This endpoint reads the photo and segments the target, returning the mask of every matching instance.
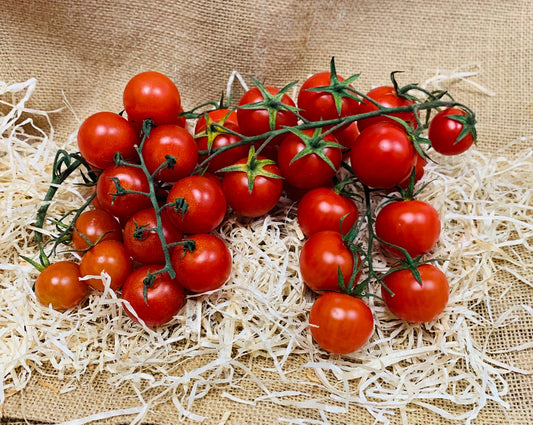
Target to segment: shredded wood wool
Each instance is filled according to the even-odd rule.
[[[52,365],[61,394],[78,389],[83,377],[108,373],[110,386],[131,386],[139,397],[138,407],[98,413],[75,422],[79,424],[123,415],[136,424],[160,404],[172,402],[181,417],[190,421],[210,420],[195,411],[195,402],[215,389],[236,404],[260,406],[263,401],[313,410],[321,417],[320,423],[328,423],[337,414],[347,413],[352,405],[366,409],[378,423],[388,423],[392,415],[399,415],[406,423],[409,410],[422,407],[448,420],[470,423],[489,402],[507,409],[508,373],[531,373],[497,359],[497,354],[533,348],[532,341],[515,347],[508,343],[492,344],[490,339],[521,319],[531,321],[533,307],[504,301],[521,285],[532,286],[526,277],[532,261],[523,254],[533,248],[533,204],[532,199],[533,153],[529,150],[510,156],[504,150],[488,155],[474,149],[457,157],[434,157],[438,164],[429,164],[422,182],[431,182],[418,198],[431,202],[442,218],[441,239],[431,256],[448,259],[441,266],[449,279],[451,291],[449,304],[438,320],[422,325],[411,325],[395,318],[377,297],[368,299],[375,316],[375,332],[367,345],[347,357],[330,355],[314,345],[307,327],[307,316],[315,296],[308,291],[299,276],[298,257],[304,238],[296,221],[296,204],[285,197],[273,213],[254,221],[229,215],[217,232],[225,239],[232,252],[234,265],[230,281],[210,294],[192,296],[168,327],[153,330],[135,323],[127,317],[121,297],[107,286],[103,293],[92,292],[83,306],[63,313],[40,305],[31,289],[38,272],[20,257],[38,257],[38,249],[33,242],[34,215],[49,185],[51,166],[58,147],[76,151],[75,136],[63,143],[55,139],[48,112],[29,109],[26,105],[37,85],[34,79],[18,84],[0,84],[0,122],[1,241],[0,342],[0,404]],[[58,216],[81,205],[88,192],[73,178],[59,190],[50,207],[49,215]],[[376,269],[384,271],[388,260],[376,251]],[[314,423],[318,421],[280,417],[279,423]],[[254,358],[264,358],[265,369],[259,370],[252,363]],[[73,256],[68,253],[58,253],[57,259]],[[45,125],[35,125],[35,117],[39,118]],[[55,231],[49,223],[46,231]]]

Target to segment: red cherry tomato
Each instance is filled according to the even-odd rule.
[[[217,289],[223,285],[228,279],[231,273],[232,263],[232,258],[231,253],[223,240],[213,234],[197,234],[186,238],[195,242],[195,248],[192,252],[179,245],[177,246],[172,255],[171,264],[176,273],[176,280],[185,288],[196,293],[201,293]]]
[[[427,161],[419,154],[415,152],[415,175],[414,184],[421,180],[424,175],[425,171],[425,166],[427,165]],[[410,181],[411,173],[398,185],[404,189],[408,187]]]
[[[135,146],[139,141],[138,137],[133,127],[127,120],[118,114],[111,112],[99,112],[90,116],[83,122],[79,128],[77,136],[77,141],[79,150],[83,158],[92,166],[96,168],[103,169],[113,165],[115,153],[119,152],[125,160],[134,161],[138,158]]]
[[[279,147],[278,154],[278,165],[283,176],[289,184],[301,189],[309,189],[325,185],[330,182],[339,168],[342,160],[342,155],[341,148],[333,146],[323,145],[323,143],[337,143],[336,139],[330,134],[324,135],[321,142],[316,141],[318,136],[314,134],[314,130],[303,130],[304,137],[311,140],[306,142],[298,135],[291,133],[284,138]],[[298,158],[296,156],[305,149],[309,150],[309,153]],[[331,165],[320,156],[322,153],[331,163]],[[312,146],[315,142],[317,146]]]
[[[124,228],[124,244],[129,254],[134,260],[144,264],[148,264],[152,265],[165,263],[165,258],[163,248],[159,236],[155,230],[146,230],[142,231],[142,229],[157,229],[157,223],[156,214],[154,208],[149,208],[137,212],[128,219]],[[176,228],[168,216],[168,210],[166,209],[161,212],[161,225],[166,243],[169,244],[180,241],[184,234]]]
[[[430,251],[435,245],[440,235],[441,225],[439,215],[433,206],[426,202],[417,200],[390,202],[382,208],[377,214],[375,221],[375,227],[377,236],[384,241],[405,249],[411,257],[417,257]],[[403,257],[402,251],[382,243],[382,247],[394,255]]]
[[[253,189],[250,194],[248,183],[248,176],[246,171],[230,171],[225,173],[223,180],[223,189],[228,203],[233,210],[239,215],[249,217],[258,217],[265,214],[274,208],[280,199],[283,189],[283,179],[260,175],[255,176],[253,180]],[[274,164],[269,164],[264,166],[264,171],[275,175],[282,176],[279,168]],[[236,164],[247,164],[247,157],[236,162]],[[262,161],[266,159],[258,156],[257,161]]]
[[[167,204],[172,204],[179,200],[185,200],[186,207],[177,209],[170,205],[168,214],[175,226],[183,232],[188,234],[201,233],[206,233],[215,229],[222,221],[226,213],[227,205],[224,193],[220,185],[208,177],[193,175],[180,180],[173,185],[168,195]]]
[[[146,301],[144,297],[144,290],[145,286],[144,281],[149,272],[155,272],[159,270],[159,266],[149,266],[147,265],[140,268],[131,273],[123,285],[122,294],[122,298],[128,302],[131,307],[125,305],[125,311],[132,320],[138,322],[136,315],[149,327],[155,327],[163,325],[169,322],[179,313],[185,302],[185,292],[175,279],[171,279],[167,273],[157,275],[152,285],[146,289]]]
[[[393,108],[407,106],[415,104],[414,100],[407,99],[399,96],[393,86],[380,86],[368,91],[367,96],[371,98],[386,108]],[[360,132],[374,123],[386,121],[391,122],[392,120],[385,116],[378,116],[359,120],[357,124]],[[417,127],[417,122],[413,112],[399,112],[395,113],[387,114],[399,118],[409,123],[415,128]],[[379,109],[376,105],[365,99],[361,104],[359,111],[360,114],[371,112]]]
[[[35,283],[35,294],[40,303],[46,306],[50,305],[53,309],[63,311],[79,305],[88,293],[88,287],[85,281],[78,280],[81,278],[79,265],[71,261],[59,261],[45,268],[39,275]]]
[[[120,219],[127,218],[139,210],[150,207],[152,204],[150,198],[146,195],[135,193],[130,193],[119,196],[115,182],[119,182],[120,186],[126,190],[138,191],[149,194],[149,183],[144,173],[141,169],[130,166],[112,166],[105,169],[99,177],[97,184],[97,196],[100,206],[106,211]]]
[[[348,286],[351,277],[354,270],[354,256],[350,250],[346,247],[342,239],[340,232],[327,230],[313,234],[310,238],[306,240],[300,252],[299,261],[300,271],[305,284],[311,289],[317,291],[339,291],[338,274],[340,268],[344,280],[344,284]],[[354,285],[359,279],[361,271],[355,276]],[[357,255],[357,265],[361,262]]]
[[[120,288],[133,269],[132,261],[123,243],[115,240],[106,240],[97,244],[86,252],[80,263],[80,271],[82,276],[99,276],[102,272],[106,272],[110,277],[110,288],[115,290]],[[104,290],[104,285],[102,279],[91,278],[86,280],[87,284],[98,290]]]
[[[123,104],[129,120],[137,123],[141,123],[148,118],[152,120],[155,125],[170,124],[177,124],[181,119],[178,115],[182,111],[180,94],[175,84],[166,76],[158,72],[148,71],[135,75],[126,85],[123,94]]]
[[[316,300],[311,308],[309,319],[310,330],[314,340],[322,349],[335,354],[347,354],[357,350],[366,344],[372,335],[374,324],[372,313],[369,307],[360,299],[343,293],[327,292]]]
[[[395,123],[379,122],[364,129],[357,138],[350,153],[350,160],[354,175],[363,183],[372,188],[390,188],[398,185],[408,177],[415,164],[415,155],[416,151],[408,135],[404,129]]]
[[[473,117],[469,123],[466,119],[467,114],[464,110],[457,108],[448,108],[437,113],[430,123],[428,131],[428,137],[434,150],[444,155],[455,155],[463,153],[471,147],[475,139],[474,134],[475,130]],[[466,125],[456,119],[464,119],[472,127],[465,135],[458,140],[458,138]]]
[[[417,267],[421,278],[422,284],[419,283],[411,271],[407,269],[395,271],[383,278],[384,283],[394,295],[391,294],[386,288],[382,286],[381,293],[383,300],[390,311],[399,318],[409,322],[418,323],[431,321],[437,318],[445,308],[447,304],[449,296],[449,285],[445,274],[435,266],[430,264],[423,264]]]
[[[72,244],[75,249],[81,251],[90,247],[87,241],[92,245],[99,241],[111,239],[115,240],[122,241],[122,227],[117,219],[103,209],[85,210],[79,216],[75,222],[72,234]]]
[[[148,171],[152,174],[167,160],[167,156],[173,157],[175,163],[160,170],[155,174],[156,179],[166,182],[174,182],[192,173],[197,163],[198,157],[198,151],[197,146],[191,134],[183,128],[177,125],[168,124],[152,128],[149,135],[144,142],[142,153]]]

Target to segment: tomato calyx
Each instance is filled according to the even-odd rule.
[[[227,172],[243,172],[246,174],[248,182],[248,190],[251,195],[256,177],[260,176],[277,179],[283,179],[280,175],[267,170],[265,166],[276,164],[276,162],[267,158],[259,158],[254,146],[251,146],[248,154],[247,161],[244,163],[234,164],[223,168],[218,171],[222,173]]]
[[[289,131],[301,139],[305,146],[291,160],[289,164],[291,164],[297,160],[308,155],[315,154],[330,166],[333,170],[337,170],[335,166],[323,150],[326,148],[332,148],[343,149],[342,145],[336,142],[328,141],[324,139],[326,133],[322,133],[322,129],[317,127],[311,136],[296,128],[289,128]]]
[[[330,84],[326,86],[318,86],[306,89],[308,92],[329,93],[333,98],[337,112],[340,116],[342,108],[342,99],[348,97],[358,102],[362,101],[360,97],[356,96],[353,89],[350,85],[361,75],[359,74],[355,74],[341,81],[339,79],[336,70],[334,58],[333,56],[330,61]]]
[[[226,121],[234,111],[229,110],[220,120],[214,120],[206,111],[203,115],[205,120],[206,128],[202,131],[192,136],[196,139],[207,137],[207,151],[209,155],[212,151],[212,147],[217,136],[224,134],[236,134],[231,129],[225,126]]]
[[[475,126],[476,122],[475,115],[470,111],[466,109],[466,115],[452,114],[454,115],[447,115],[447,118],[451,119],[463,125],[463,127],[453,144],[457,144],[465,137],[470,133],[475,143],[477,142],[477,131]]]

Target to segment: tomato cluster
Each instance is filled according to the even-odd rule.
[[[97,112],[86,119],[79,128],[77,141],[82,159],[98,175],[91,208],[79,210],[68,227],[72,248],[82,254],[80,263],[59,262],[46,267],[35,283],[38,300],[57,309],[67,309],[81,302],[90,287],[103,291],[101,273],[106,272],[111,289],[119,291],[127,302],[127,313],[135,320],[142,319],[149,327],[165,324],[180,311],[188,292],[199,293],[218,289],[230,278],[232,263],[231,249],[215,232],[228,213],[254,218],[270,213],[284,194],[298,202],[297,219],[305,239],[300,254],[299,264],[302,280],[318,296],[309,314],[310,332],[320,346],[331,353],[349,353],[366,344],[374,328],[372,311],[362,299],[372,279],[382,283],[381,297],[394,315],[411,322],[432,321],[444,310],[448,297],[448,283],[443,273],[429,261],[420,259],[434,248],[441,232],[438,212],[428,203],[414,199],[414,187],[423,174],[431,149],[445,155],[462,153],[475,141],[474,114],[442,92],[430,93],[416,86],[399,87],[392,73],[393,84],[362,93],[352,87],[357,75],[345,79],[338,75],[332,59],[330,70],[312,75],[302,84],[294,101],[288,93],[294,82],[280,89],[253,80],[256,86],[246,91],[234,109],[223,103],[205,111],[182,111],[180,92],[169,78],[157,72],[142,72],[127,82],[123,95],[124,114]],[[375,241],[393,262],[389,271],[380,276],[372,268],[372,246]],[[371,196],[389,197],[396,190],[402,199],[381,203],[377,211],[371,209]],[[363,228],[368,235],[366,252],[360,242]],[[411,95],[414,90],[424,94],[423,100]]]

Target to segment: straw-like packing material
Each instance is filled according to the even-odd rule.
[[[368,299],[375,316],[375,332],[366,347],[346,357],[328,355],[314,344],[307,329],[307,317],[313,298],[298,276],[298,255],[304,239],[295,220],[296,205],[286,198],[269,216],[247,221],[230,215],[218,231],[232,250],[234,265],[230,281],[214,293],[189,298],[185,307],[167,328],[152,330],[133,323],[125,314],[119,295],[108,289],[103,293],[92,292],[84,307],[61,313],[39,305],[31,288],[37,273],[20,255],[37,258],[37,247],[32,243],[34,214],[49,184],[51,164],[57,148],[76,149],[74,137],[59,147],[45,112],[28,109],[26,105],[37,83],[32,79],[19,84],[0,83],[0,97],[4,114],[0,116],[2,209],[1,228],[0,363],[3,374],[0,389],[0,405],[9,397],[16,397],[35,379],[54,394],[73,393],[106,377],[107,385],[134,395],[127,407],[90,414],[76,423],[122,418],[138,423],[147,418],[159,422],[158,405],[171,405],[180,418],[190,421],[225,422],[238,417],[239,406],[286,406],[290,415],[278,415],[278,423],[333,423],[349,421],[356,412],[366,422],[409,422],[421,409],[441,421],[471,423],[489,403],[506,411],[510,378],[531,372],[523,368],[533,346],[528,328],[520,332],[522,323],[533,323],[533,309],[520,294],[531,290],[530,269],[532,261],[533,221],[532,193],[533,157],[530,150],[507,156],[505,149],[488,156],[475,149],[459,157],[432,156],[439,164],[429,164],[423,181],[432,181],[419,197],[432,203],[442,217],[442,235],[432,256],[448,259],[442,266],[451,284],[450,302],[439,320],[421,325],[410,325],[394,318],[377,298]],[[79,206],[88,192],[71,181],[61,187],[49,210],[52,217]],[[232,402],[232,410],[207,409],[201,404],[215,396]],[[377,269],[384,269],[387,258],[377,257]],[[83,407],[70,417],[83,416]],[[505,337],[511,329],[515,339]]]

